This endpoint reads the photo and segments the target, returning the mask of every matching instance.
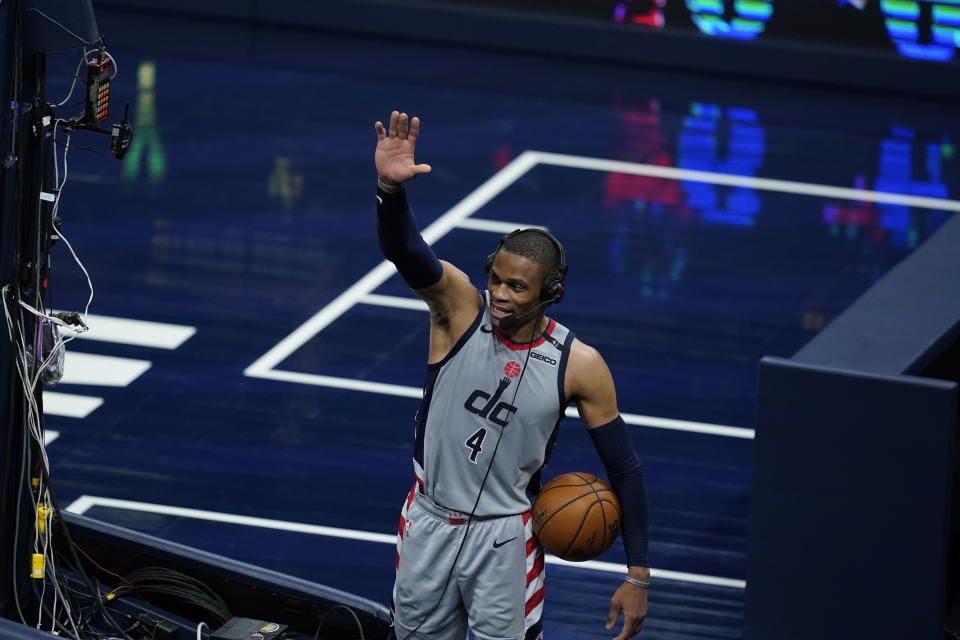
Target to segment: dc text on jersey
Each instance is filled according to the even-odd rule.
[[[503,427],[507,426],[510,418],[517,411],[516,407],[500,399],[504,392],[510,385],[512,381],[508,376],[500,379],[498,387],[492,395],[480,389],[473,390],[465,401],[464,406],[468,411]]]

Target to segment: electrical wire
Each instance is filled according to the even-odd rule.
[[[82,65],[87,61],[88,50],[84,47],[80,60],[77,65],[71,86],[67,95],[63,100],[55,105],[56,107],[62,106],[68,102],[73,93],[74,89],[75,89]]]
[[[14,351],[13,358],[24,400],[23,409],[24,440],[22,445],[15,511],[15,525],[13,551],[13,593],[18,616],[27,625],[21,604],[17,568],[20,549],[21,517],[23,509],[24,493],[28,493],[34,521],[33,553],[43,559],[44,572],[37,597],[37,628],[44,629],[44,616],[48,616],[51,631],[59,631],[72,638],[82,638],[79,630],[71,595],[61,586],[57,559],[52,546],[53,513],[60,509],[52,504],[48,478],[49,463],[43,438],[42,413],[38,405],[37,392],[40,378],[56,359],[63,345],[76,337],[77,332],[58,336],[50,352],[44,358],[42,324],[38,328],[38,334],[28,348],[21,310],[14,320],[7,300],[15,299],[22,309],[59,326],[63,326],[62,321],[45,313],[37,291],[38,309],[23,300],[19,292],[8,285],[3,288],[2,297],[9,338]],[[32,456],[36,456],[37,478],[36,491],[25,492],[28,464]],[[69,137],[64,152],[64,182],[56,182],[62,187],[68,175],[67,155],[69,148]],[[47,607],[48,583],[52,604]],[[87,276],[91,294],[88,305],[92,299],[92,284]],[[61,618],[65,619],[70,629],[61,622]],[[75,259],[80,263],[74,251],[70,248]]]
[[[191,605],[208,613],[213,621],[221,625],[227,622],[233,616],[223,599],[206,585],[198,580],[180,572],[162,567],[144,567],[127,574],[126,580],[144,600],[150,601],[145,596],[152,594],[164,596]]]
[[[401,639],[408,640],[414,636],[436,611],[442,602],[451,580],[454,571],[465,544],[472,523],[487,480],[489,476],[504,433],[506,429],[506,424],[500,430],[488,466],[481,483],[473,506],[466,522],[464,532],[453,560],[441,593],[433,607],[415,628]],[[511,405],[515,405],[516,398],[529,361],[534,339],[535,330],[539,328],[539,320],[532,324],[530,340],[527,344],[527,355],[511,400]],[[508,423],[512,421],[513,413]],[[492,334],[494,340],[498,339]]]
[[[355,611],[351,608],[341,604],[338,604],[325,612],[323,616],[319,620],[318,625],[314,635],[314,640],[318,640],[320,631],[327,619],[329,615],[338,610],[343,610],[349,613],[353,618],[358,628],[360,640],[365,640],[365,638],[362,625]]]

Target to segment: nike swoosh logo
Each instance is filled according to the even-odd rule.
[[[378,195],[375,196],[380,205],[383,205],[383,201],[381,197]]]
[[[482,324],[480,330],[484,333],[492,333],[492,329],[488,328],[486,324]]]
[[[494,548],[499,548],[508,543],[516,539],[516,537],[514,537],[509,539],[502,542],[498,542],[495,538],[493,545]]]

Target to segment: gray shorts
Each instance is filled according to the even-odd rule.
[[[394,632],[397,640],[465,640],[468,627],[478,640],[540,640],[542,636],[541,616],[544,591],[544,553],[533,533],[530,511],[516,515],[486,519],[474,518],[453,572],[451,568],[466,529],[467,515],[443,509],[418,491],[415,484],[408,496],[401,514],[397,548],[397,572],[393,595]]]

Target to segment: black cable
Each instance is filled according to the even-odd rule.
[[[28,447],[31,440],[24,435],[21,450],[21,461],[16,500],[14,513],[15,514],[13,548],[12,569],[13,594],[16,607],[19,616],[24,625],[28,624],[23,614],[20,601],[17,577],[17,565],[19,541],[21,509],[24,483],[24,479],[27,474],[28,460]],[[13,348],[17,352],[16,357],[20,358],[19,348],[23,343],[23,333],[21,324],[13,322],[15,316],[19,319],[19,314],[15,313],[10,319],[11,323],[11,330],[20,341],[14,343]],[[15,375],[23,380],[21,370],[18,362]]]
[[[181,583],[185,584],[186,588],[197,592],[196,596],[205,602],[211,603],[218,613],[226,616],[225,621],[232,616],[227,605],[219,595],[202,582],[192,577],[174,570],[161,567],[145,567],[137,570],[128,575],[127,579],[135,586],[137,582],[152,580],[171,583],[177,586]]]
[[[71,146],[70,150],[84,151],[106,156],[113,157],[113,154],[88,148],[82,147]],[[61,147],[65,147],[67,143],[54,141],[56,145]]]
[[[442,602],[449,585],[458,560],[466,541],[473,519],[495,459],[503,434],[516,411],[500,430],[490,461],[480,486],[475,502],[466,522],[465,529],[441,593],[434,606],[417,626],[401,640],[409,640],[430,618]],[[534,331],[531,331],[531,338],[527,345],[527,354],[510,404],[514,406],[518,392],[528,364],[534,340]],[[533,326],[539,327],[539,319]],[[492,333],[492,340],[497,340],[496,336]]]
[[[144,567],[129,573],[125,578],[138,594],[156,594],[177,600],[198,608],[211,615],[211,621],[223,624],[233,617],[227,605],[220,596],[206,585],[192,577],[174,570],[162,567]]]
[[[327,618],[330,614],[339,609],[347,611],[353,618],[357,625],[360,636],[360,640],[365,640],[365,638],[362,625],[356,613],[351,608],[341,604],[339,604],[326,611],[320,619],[314,636],[314,640],[319,640],[319,633]]]

